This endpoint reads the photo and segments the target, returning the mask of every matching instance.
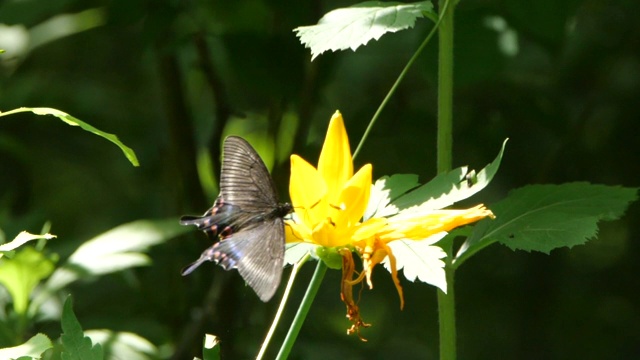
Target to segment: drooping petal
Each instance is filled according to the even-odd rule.
[[[400,299],[400,308],[403,309],[404,305],[403,290],[397,275],[396,264],[396,259],[390,247],[385,243],[376,238],[366,240],[364,248],[359,248],[362,253],[363,264],[363,268],[369,288],[372,289],[373,285],[371,278],[374,267],[388,257],[390,262],[393,264],[391,274],[392,278]]]
[[[360,335],[360,327],[370,327],[372,324],[365,323],[361,318],[357,302],[353,297],[353,286],[361,281],[354,281],[353,276],[355,272],[355,266],[351,252],[351,251],[345,248],[340,250],[339,252],[342,256],[343,263],[342,266],[341,297],[342,301],[345,303],[347,310],[347,318],[352,322],[352,326],[347,330],[347,334],[351,334],[356,333],[362,341],[368,341]]]
[[[318,171],[326,183],[329,203],[334,205],[339,199],[340,192],[344,185],[353,175],[353,166],[351,153],[348,139],[342,116],[337,110],[330,122],[326,137],[322,148],[318,164]]]

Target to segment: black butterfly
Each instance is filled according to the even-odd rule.
[[[196,225],[199,229],[218,237],[220,241],[204,251],[198,259],[182,271],[182,275],[188,275],[206,261],[212,261],[220,265],[226,270],[237,268],[240,274],[264,302],[270,300],[276,291],[281,279],[284,255],[284,216],[291,212],[292,206],[288,203],[279,203],[274,184],[263,161],[247,141],[237,136],[229,136],[224,140],[223,159],[220,182],[220,193],[212,208],[201,217],[185,216],[179,221],[183,225]]]

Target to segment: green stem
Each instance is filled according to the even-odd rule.
[[[441,16],[432,29],[412,56],[403,69],[396,80],[379,106],[366,129],[356,149],[353,154],[353,159],[357,156],[370,132],[382,111],[408,72],[408,71],[421,53],[435,33],[439,26],[442,20]]]
[[[441,21],[439,32],[438,75],[438,108],[437,141],[437,169],[438,173],[448,172],[452,167],[452,135],[453,113],[453,68],[454,12],[455,4],[449,4],[450,0],[440,1],[444,3],[443,12],[440,17]]]
[[[305,262],[310,258],[310,254],[308,252],[304,257],[293,266],[290,276],[281,301],[271,326],[267,334],[259,352],[255,360],[261,360],[264,355],[277,326],[284,310],[296,277],[300,269]]]
[[[437,173],[449,172],[452,166],[453,88],[453,55],[454,33],[454,16],[455,0],[441,0],[441,12],[440,16],[441,22],[439,29],[438,96],[437,154]],[[438,289],[439,336],[440,340],[440,360],[456,360],[455,291],[454,281],[455,271],[451,265],[452,253],[452,242],[442,246],[447,254],[447,262],[444,269],[447,282],[447,294]]]
[[[454,277],[455,271],[452,267],[453,239],[448,239],[443,241],[439,244],[447,254],[444,267],[447,286],[447,291],[446,293],[439,289],[437,290],[439,320],[440,352],[440,360],[452,360],[456,359],[456,335],[455,312],[455,294]]]
[[[278,360],[286,360],[290,352],[313,302],[321,284],[327,269],[327,267],[322,260],[318,260],[318,264],[302,301],[278,354],[276,358]]]
[[[456,334],[455,311],[455,296],[454,277],[455,271],[449,267],[449,263],[445,266],[445,270],[447,285],[447,293],[444,293],[442,290],[438,289],[438,310],[439,316],[440,358],[442,360],[451,360],[456,359]]]

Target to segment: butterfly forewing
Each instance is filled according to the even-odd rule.
[[[239,137],[231,136],[224,141],[224,153],[220,184],[220,194],[225,201],[241,208],[247,212],[267,212],[278,204],[277,194],[273,182],[263,161],[247,141]]]

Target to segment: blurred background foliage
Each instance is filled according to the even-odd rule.
[[[344,114],[353,150],[381,100],[432,24],[422,19],[413,30],[387,35],[354,52],[325,53],[313,62],[291,29],[315,23],[328,10],[353,4],[345,1],[7,0],[0,2],[0,55],[0,111],[26,106],[45,106],[59,109],[115,135],[136,151],[142,166],[133,168],[114,145],[51,118],[24,113],[0,119],[0,228],[9,240],[23,229],[37,233],[47,220],[58,237],[46,247],[65,259],[84,241],[121,224],[140,219],[156,219],[203,213],[216,196],[215,182],[201,184],[196,165],[211,157],[209,175],[218,175],[221,138],[232,133],[248,137],[271,168],[283,198],[287,200],[288,155],[294,151],[315,164],[329,118],[337,108]],[[638,132],[640,85],[640,2],[633,0],[462,0],[456,10],[454,166],[480,168],[493,159],[505,137],[510,137],[502,167],[490,188],[470,200],[490,204],[523,184],[580,181],[637,187],[640,171]],[[550,256],[511,251],[498,244],[483,252],[457,272],[459,355],[462,359],[531,359],[632,358],[640,356],[640,294],[637,284],[640,225],[640,207],[634,203],[623,220],[603,225],[598,239],[572,250],[555,250]],[[152,266],[130,269],[72,286],[76,313],[84,328],[132,332],[149,340],[171,359],[189,359],[199,354],[204,332],[220,335],[224,359],[241,359],[255,356],[278,303],[262,304],[236,273],[210,265],[183,279],[179,269],[198,257],[209,241],[196,231],[151,248]],[[430,359],[438,357],[435,288],[403,281],[406,305],[402,312],[388,274],[381,268],[375,273],[376,289],[362,291],[361,314],[374,326],[363,331],[368,344],[346,334],[347,322],[339,295],[339,272],[329,271],[292,354],[293,359]],[[373,163],[374,177],[396,173],[418,173],[424,183],[435,174],[436,41],[430,45],[392,99],[355,164]],[[314,267],[308,264],[301,275],[269,356],[273,357]],[[59,337],[59,322],[42,320],[31,330]]]

